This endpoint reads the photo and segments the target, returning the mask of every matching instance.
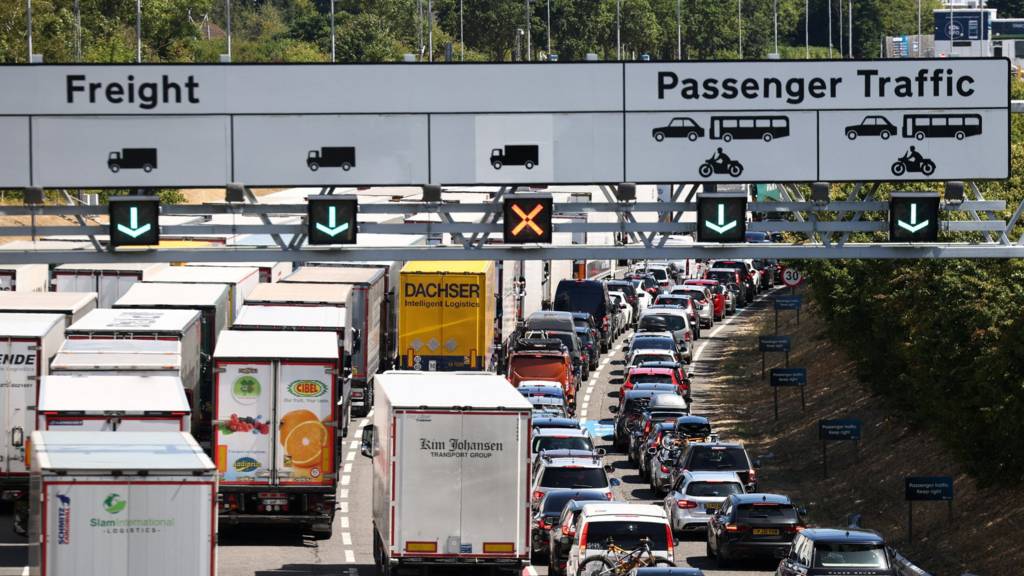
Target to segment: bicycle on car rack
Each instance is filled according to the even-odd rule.
[[[671,567],[676,566],[673,562],[665,558],[655,556],[650,547],[650,539],[644,536],[637,547],[632,550],[627,550],[616,545],[611,537],[606,540],[606,554],[588,558],[581,563],[576,576],[626,576],[632,571],[637,568],[660,566]]]

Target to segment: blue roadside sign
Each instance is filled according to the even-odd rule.
[[[770,385],[774,387],[797,386],[806,386],[806,368],[773,368],[770,372]]]
[[[779,296],[774,299],[774,310],[799,310],[801,306],[801,296]]]
[[[861,440],[862,423],[860,419],[850,418],[852,419],[824,419],[819,421],[819,438],[822,440],[833,440],[842,441],[844,440],[857,441]]]
[[[953,478],[949,476],[935,476],[933,477],[905,477],[905,496],[908,501],[953,501]]]
[[[759,352],[790,352],[791,341],[789,336],[759,336]]]

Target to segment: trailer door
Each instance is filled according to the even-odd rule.
[[[481,413],[465,412],[463,418],[461,439],[469,443],[476,443],[475,447],[471,445],[463,452],[461,469],[462,477],[461,524],[462,546],[470,549],[472,554],[484,554],[488,556],[512,556],[524,553],[524,539],[528,529],[525,524],[529,501],[525,463],[528,459],[525,419],[520,413]],[[479,514],[480,510],[486,510],[487,514]]]
[[[270,362],[225,362],[218,362],[214,394],[214,407],[213,444],[216,448],[214,455],[222,485],[257,485],[270,483],[273,458],[273,451],[277,428],[271,416],[273,407],[274,385],[274,365]]]
[[[70,273],[55,273],[55,291],[60,292],[98,292],[99,290],[96,276],[92,274],[81,274],[72,272]],[[110,303],[103,305],[98,303],[97,307],[110,307]]]
[[[396,418],[397,436],[401,441],[395,456],[395,476],[397,484],[395,499],[394,549],[397,553],[417,556],[441,554],[452,555],[470,552],[463,548],[461,491],[463,482],[462,463],[458,450],[453,449],[451,440],[462,438],[462,416],[458,413],[424,412],[411,411],[398,414]],[[468,512],[480,514],[479,509]]]
[[[300,485],[331,486],[336,478],[336,414],[337,392],[334,363],[282,361],[278,369],[276,397],[276,429],[278,433],[275,449],[275,471],[279,484]]]
[[[493,334],[483,334],[489,324],[485,317],[485,307],[494,294],[486,294],[487,288],[486,276],[475,274],[447,274],[442,279],[448,288],[443,299],[443,308],[442,339],[440,343],[440,351],[447,360],[447,365],[439,369],[448,370],[482,370],[487,360],[483,357],[489,351],[485,349],[487,343],[493,340]]]
[[[5,339],[0,342],[0,358],[3,372],[0,377],[0,416],[2,420],[0,432],[0,454],[3,458],[3,463],[0,469],[3,475],[24,475],[28,472],[25,461],[26,445],[34,428],[36,399],[41,351],[37,341],[33,339]]]

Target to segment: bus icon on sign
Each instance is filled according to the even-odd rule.
[[[790,126],[788,117],[784,116],[711,116],[710,139],[720,139],[730,143],[733,139],[760,139],[765,142],[769,142],[776,138],[786,137],[790,135]]]
[[[928,138],[954,138],[959,141],[968,137],[982,134],[982,117],[978,114],[908,114],[903,117],[902,137],[907,138],[914,138],[919,141]]]

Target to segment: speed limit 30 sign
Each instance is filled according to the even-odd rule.
[[[786,268],[782,274],[782,282],[788,287],[795,287],[801,283],[803,279],[802,274],[796,268]]]

